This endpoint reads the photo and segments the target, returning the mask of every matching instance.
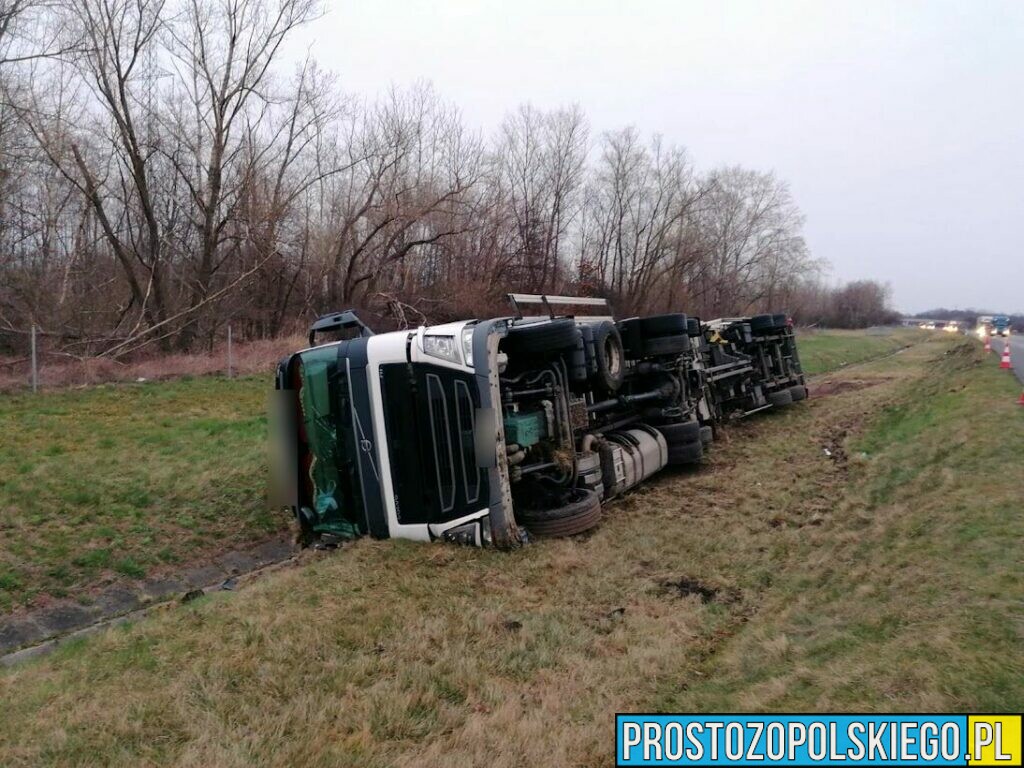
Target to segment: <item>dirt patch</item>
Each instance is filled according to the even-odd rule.
[[[824,455],[838,466],[845,467],[848,461],[848,455],[843,444],[849,433],[849,428],[845,425],[837,425],[827,429],[825,433],[825,439],[822,447]]]
[[[663,594],[679,597],[697,596],[705,604],[715,601],[723,603],[736,603],[741,597],[739,590],[714,587],[693,577],[683,576],[675,580],[671,579],[663,580],[659,585]]]
[[[868,379],[851,379],[829,380],[809,385],[809,397],[816,398],[856,391],[880,385],[891,380],[891,377],[879,377]]]

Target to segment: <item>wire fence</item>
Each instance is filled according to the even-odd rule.
[[[144,355],[133,355],[130,359],[72,354],[65,343],[59,343],[42,329],[34,325],[16,333],[20,340],[20,350],[6,356],[0,355],[0,392],[9,393],[23,392],[39,393],[51,389],[114,383],[155,381],[193,376],[212,376],[230,379],[257,374],[270,376],[279,360],[287,353],[305,346],[304,339],[294,335],[273,339],[248,340],[240,337],[236,330],[227,324],[201,352],[152,351]]]

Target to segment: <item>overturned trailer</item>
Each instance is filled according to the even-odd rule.
[[[515,315],[374,334],[352,311],[323,316],[311,327],[308,348],[286,357],[278,366],[276,423],[279,488],[298,520],[304,540],[349,538],[362,535],[456,542],[509,549],[536,536],[583,533],[599,523],[602,503],[620,495],[668,465],[698,464],[713,440],[713,427],[727,418],[790,402],[805,391],[791,327],[773,315],[703,322],[681,313],[616,320],[604,299],[510,294]],[[553,306],[586,307],[591,315],[556,315]],[[341,334],[348,338],[318,344],[324,333]],[[542,307],[542,315],[524,315],[523,307]]]
[[[708,342],[706,358],[709,395],[715,420],[721,421],[739,415],[746,415],[772,406],[781,407],[807,398],[807,391],[791,322],[784,314],[765,314],[752,317],[728,318],[712,320],[703,325]]]

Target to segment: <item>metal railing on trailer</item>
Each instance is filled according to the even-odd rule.
[[[614,321],[614,313],[610,302],[607,298],[595,297],[579,297],[556,295],[516,293],[508,293],[507,297],[515,311],[516,319],[523,320],[522,305],[542,305],[547,313],[550,320],[557,316],[551,306],[574,307],[603,307],[607,309],[608,315],[583,315],[589,320],[607,320]]]

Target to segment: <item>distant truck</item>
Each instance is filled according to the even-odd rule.
[[[728,417],[791,404],[808,396],[792,329],[785,314],[703,321],[680,313],[615,320],[603,299],[510,294],[517,315],[375,334],[350,310],[321,317],[311,327],[308,348],[285,358],[278,367],[275,431],[280,501],[297,516],[304,543],[360,536],[436,540],[510,549],[534,536],[573,535],[598,524],[602,505],[668,465],[698,464],[713,438],[713,427]],[[594,307],[600,316],[557,316],[550,308],[554,304]],[[520,305],[543,304],[544,315],[524,318]],[[315,338],[325,332],[344,332],[348,339],[324,343]]]
[[[980,338],[986,335],[1006,337],[1010,336],[1010,318],[1006,315],[996,315],[992,316],[980,316],[978,319],[978,325],[977,332]]]

